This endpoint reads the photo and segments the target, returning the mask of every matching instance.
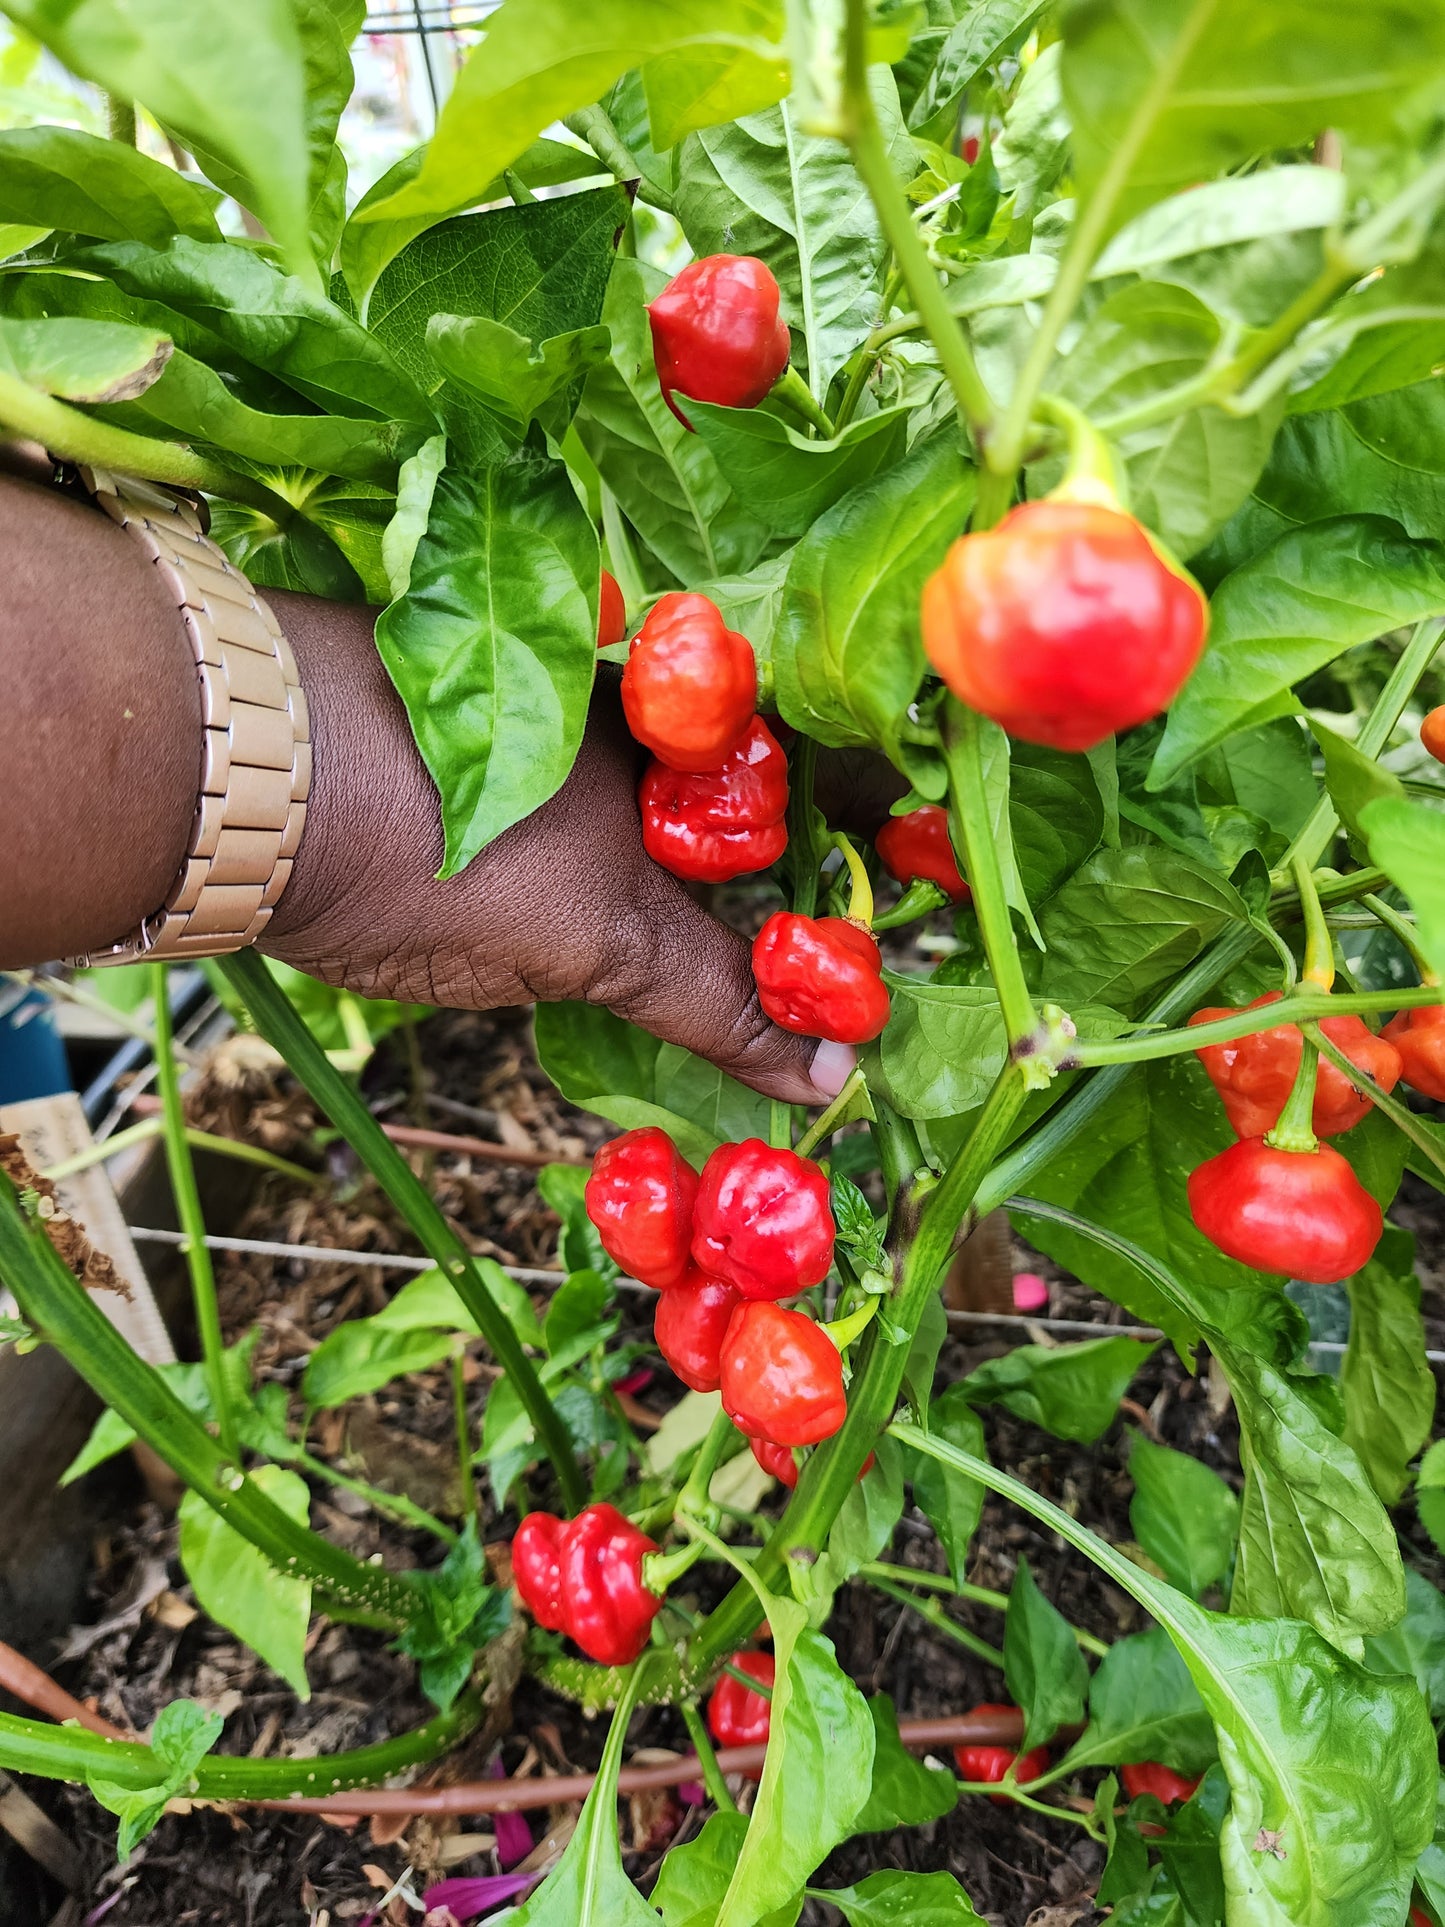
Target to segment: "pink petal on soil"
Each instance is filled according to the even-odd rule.
[[[1031,1314],[1046,1310],[1049,1303],[1049,1291],[1046,1281],[1037,1274],[1026,1272],[1014,1275],[1013,1284],[1014,1305],[1018,1311]]]
[[[680,1783],[677,1789],[678,1796],[683,1805],[689,1807],[699,1807],[706,1804],[707,1794],[704,1785],[696,1780]]]
[[[534,1847],[534,1836],[525,1815],[519,1812],[499,1812],[494,1815],[494,1831],[498,1861],[505,1872],[527,1857]],[[505,1770],[502,1760],[498,1755],[487,1769],[487,1778],[500,1779],[505,1777]]]
[[[634,1395],[650,1385],[655,1375],[651,1368],[645,1365],[638,1367],[615,1383],[613,1390],[620,1395]]]
[[[530,1873],[474,1877],[457,1877],[443,1881],[427,1889],[422,1897],[426,1909],[449,1908],[461,1923],[470,1923],[536,1885],[543,1876],[534,1870]]]

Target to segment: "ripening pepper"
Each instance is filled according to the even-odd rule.
[[[1417,1907],[1411,1907],[1409,1919],[1409,1927],[1433,1927],[1433,1924],[1423,1910]]]
[[[561,1536],[568,1523],[546,1512],[533,1512],[522,1519],[513,1538],[511,1552],[513,1579],[521,1599],[538,1625],[549,1631],[564,1630],[565,1614],[561,1591]]]
[[[824,1280],[832,1264],[835,1234],[828,1179],[818,1164],[785,1148],[774,1148],[755,1138],[715,1149],[704,1166],[693,1211],[692,1258],[702,1271],[731,1285],[745,1299],[775,1300],[793,1296]]]
[[[584,1191],[585,1208],[608,1255],[627,1272],[659,1290],[677,1284],[688,1268],[694,1202],[698,1188],[698,1175],[677,1150],[669,1135],[656,1126],[628,1131],[597,1151]]]
[[[774,1444],[770,1441],[753,1436],[748,1442],[754,1458],[761,1469],[768,1473],[790,1490],[796,1487],[799,1475],[799,1469],[793,1448]]]
[[[1445,1102],[1445,1005],[1415,1007],[1401,1012],[1384,1027],[1383,1035],[1395,1048],[1399,1055],[1403,1081],[1416,1091],[1439,1102]]]
[[[1196,1053],[1219,1094],[1232,1126],[1241,1138],[1261,1137],[1274,1128],[1296,1079],[1304,1042],[1297,1026],[1282,1024],[1227,1043],[1205,1046]],[[1388,1094],[1402,1075],[1400,1053],[1387,1034],[1377,1038],[1357,1015],[1323,1018],[1322,1033]],[[1338,1135],[1360,1123],[1373,1104],[1330,1060],[1320,1057],[1312,1117],[1314,1132],[1320,1136]],[[1238,1007],[1210,1007],[1197,1012],[1188,1020],[1191,1026],[1234,1015]],[[1243,1008],[1256,1009],[1279,1000],[1280,992],[1269,992]]]
[[[840,1354],[828,1333],[805,1314],[765,1301],[744,1303],[734,1314],[724,1340],[721,1361],[722,1407],[743,1433],[782,1446],[810,1445],[832,1436],[843,1424],[847,1411]]]
[[[1000,1745],[968,1744],[955,1747],[955,1760],[961,1777],[968,1783],[995,1783],[1002,1780],[1012,1764],[1017,1761],[1016,1779],[1021,1785],[1039,1778],[1049,1768],[1050,1758],[1047,1746],[1038,1747],[1021,1756],[1013,1749]],[[992,1715],[1016,1712],[1013,1706],[984,1703],[971,1709],[975,1714]],[[1009,1805],[1010,1795],[989,1795],[992,1804]]]
[[[716,771],[743,741],[755,712],[757,693],[756,661],[747,637],[728,629],[716,604],[702,594],[675,592],[660,597],[632,642],[621,685],[623,708],[631,734],[671,769],[692,772]]]
[[[1200,1783],[1198,1777],[1186,1777],[1158,1762],[1124,1764],[1119,1768],[1119,1776],[1125,1795],[1132,1800],[1147,1794],[1155,1796],[1165,1805],[1188,1801]]]
[[[722,1344],[733,1313],[742,1301],[734,1288],[691,1267],[686,1278],[659,1295],[654,1314],[654,1337],[659,1352],[676,1376],[693,1391],[704,1393],[716,1392],[720,1383]]]
[[[753,943],[752,964],[763,1011],[784,1030],[847,1044],[860,1044],[879,1035],[889,1019],[889,997],[881,977],[881,960],[877,942],[863,925],[841,917],[810,918],[795,912],[777,911],[767,920]]]
[[[708,1701],[707,1716],[709,1731],[720,1746],[733,1747],[766,1743],[769,1737],[771,1702],[763,1694],[751,1691],[732,1675],[723,1675]],[[732,1654],[730,1665],[771,1689],[776,1681],[776,1663],[773,1654],[760,1651],[743,1651]],[[748,1777],[759,1778],[758,1769],[752,1769]]]
[[[659,760],[651,763],[639,786],[643,844],[649,856],[672,874],[694,881],[716,883],[768,868],[782,856],[787,844],[788,771],[786,754],[761,718],[754,717],[741,741],[715,770],[699,773],[675,771]]]
[[[891,817],[874,838],[879,859],[893,878],[904,886],[917,879],[933,882],[955,903],[971,902],[971,888],[960,872],[949,832],[946,810],[935,804],[926,804],[899,816]]]
[[[1423,720],[1420,731],[1420,740],[1427,752],[1437,761],[1445,763],[1445,704],[1431,710]]]
[[[626,634],[627,622],[624,596],[620,585],[610,572],[603,568],[600,578],[599,600],[598,649],[606,648],[622,641]]]
[[[1244,1138],[1194,1170],[1187,1181],[1190,1212],[1199,1231],[1229,1256],[1256,1269],[1316,1284],[1337,1283],[1359,1271],[1370,1259],[1384,1228],[1380,1206],[1359,1182],[1347,1160],[1327,1145],[1308,1151],[1281,1150],[1258,1138]]]
[[[591,1658],[604,1665],[629,1664],[647,1642],[652,1621],[663,1601],[642,1582],[642,1561],[658,1547],[608,1503],[590,1505],[570,1522],[545,1513],[531,1513],[520,1523],[512,1545],[513,1577],[520,1597],[540,1627],[566,1633]]]
[[[779,313],[780,289],[770,269],[756,257],[720,254],[693,261],[684,268],[648,307],[655,362],[664,398],[683,426],[692,427],[673,394],[739,408],[754,407],[765,398],[788,367],[790,334]]]
[[[1117,731],[1139,724],[1166,708],[1193,669],[1205,642],[1208,606],[1197,585],[1167,558],[1136,521],[1114,505],[1055,497],[1021,504],[994,528],[957,539],[922,592],[922,637],[930,661],[957,698],[1023,740],[1069,751],[1085,751]]]

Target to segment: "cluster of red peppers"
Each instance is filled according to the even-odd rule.
[[[608,1666],[631,1664],[643,1650],[663,1600],[645,1584],[642,1562],[660,1548],[608,1503],[591,1504],[569,1522],[540,1511],[527,1515],[518,1527],[511,1546],[513,1580],[519,1595],[539,1627],[567,1634],[591,1659]]]

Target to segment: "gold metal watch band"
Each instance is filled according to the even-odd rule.
[[[142,548],[175,598],[192,648],[201,692],[203,735],[198,801],[185,863],[165,904],[128,937],[76,962],[94,964],[221,955],[249,945],[264,929],[287,883],[304,828],[311,780],[310,719],[292,651],[272,611],[205,533],[196,508],[164,488],[97,468],[79,471],[101,508]]]

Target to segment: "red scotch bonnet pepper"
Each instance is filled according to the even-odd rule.
[[[843,917],[812,918],[784,910],[769,917],[753,943],[752,961],[761,1007],[775,1023],[791,1032],[854,1045],[878,1036],[889,1020],[889,996],[881,978],[881,959],[876,939],[860,924]]]
[[[946,809],[934,804],[927,804],[890,819],[877,834],[875,844],[879,858],[891,876],[903,886],[920,879],[934,883],[955,903],[971,902],[971,888],[960,872],[949,833]]]
[[[955,1750],[955,1760],[961,1777],[968,1783],[995,1783],[1002,1780],[1012,1764],[1017,1761],[1016,1780],[1021,1784],[1037,1779],[1049,1768],[1050,1758],[1047,1746],[1038,1747],[1021,1756],[1014,1750],[1001,1745],[975,1744],[958,1746]],[[1013,1706],[985,1703],[972,1708],[974,1714],[995,1715],[1018,1711]],[[1004,1794],[988,1796],[995,1805],[1008,1805],[1010,1796]]]
[[[519,1526],[512,1545],[513,1577],[518,1593],[540,1627],[566,1633],[593,1661],[610,1666],[631,1664],[647,1644],[652,1623],[663,1601],[642,1582],[642,1561],[659,1547],[608,1503],[590,1505],[571,1522],[543,1513],[529,1514]]]
[[[1295,1025],[1281,1024],[1230,1042],[1202,1047],[1196,1053],[1219,1093],[1232,1126],[1240,1137],[1261,1137],[1276,1125],[1298,1074],[1303,1045],[1301,1033]],[[1401,1055],[1388,1034],[1377,1038],[1357,1015],[1324,1018],[1320,1030],[1357,1066],[1388,1094],[1401,1076]],[[1333,1136],[1354,1128],[1373,1105],[1330,1060],[1320,1057],[1312,1119],[1316,1135]],[[1235,1007],[1211,1007],[1196,1012],[1189,1021],[1193,1026],[1237,1014]],[[1270,992],[1243,1008],[1256,1009],[1279,1000],[1280,992]]]
[[[676,592],[661,596],[632,642],[620,685],[624,712],[631,734],[671,769],[690,772],[715,771],[741,745],[756,711],[757,685],[755,654],[746,637],[728,629],[717,606],[704,594]]]
[[[694,1392],[707,1393],[717,1391],[721,1380],[721,1351],[731,1317],[742,1301],[738,1293],[727,1283],[708,1277],[693,1267],[686,1278],[660,1295],[654,1312],[654,1338],[660,1354],[677,1377]]]
[[[789,330],[779,316],[780,288],[769,268],[755,257],[722,254],[696,260],[683,269],[648,308],[656,367],[664,396],[676,417],[690,428],[691,424],[673,399],[675,392],[692,399],[741,408],[755,407],[770,392],[787,367],[790,349]]]
[[[1208,606],[1196,583],[1167,559],[1138,523],[1115,505],[1056,496],[1016,506],[995,528],[955,540],[941,566],[924,587],[921,610],[923,643],[930,661],[957,698],[1023,740],[1068,751],[1085,751],[1117,731],[1139,724],[1165,709],[1192,671],[1205,643]]]
[[[1325,1144],[1312,1151],[1279,1150],[1261,1138],[1245,1138],[1191,1172],[1186,1189],[1196,1228],[1227,1255],[1258,1270],[1321,1285],[1339,1282],[1357,1273],[1369,1260],[1383,1232],[1383,1217],[1377,1201],[1363,1188],[1347,1160]]]
[[[762,1300],[743,1304],[734,1314],[724,1340],[721,1362],[721,1389],[723,1409],[743,1433],[788,1447],[814,1444],[837,1433],[847,1414],[841,1357],[828,1332],[805,1315]]]
[[[1439,1102],[1445,1102],[1445,1005],[1419,1006],[1402,1012],[1384,1027],[1383,1037],[1397,1049],[1403,1081],[1416,1091]],[[1325,1066],[1322,1059],[1320,1069],[1322,1074]]]
[[[775,1300],[793,1296],[822,1282],[832,1265],[835,1235],[828,1179],[818,1164],[785,1148],[772,1147],[755,1138],[717,1148],[704,1166],[693,1211],[692,1258],[706,1275],[724,1280],[745,1298]]]
[[[720,1746],[731,1747],[765,1743],[769,1738],[771,1702],[764,1694],[751,1691],[729,1673],[723,1676],[709,1699],[707,1713],[709,1731]],[[773,1654],[760,1651],[745,1651],[732,1654],[731,1665],[770,1689],[776,1684],[776,1663]],[[750,1769],[747,1778],[760,1778],[760,1770]]]
[[[1187,1801],[1199,1785],[1199,1779],[1186,1777],[1157,1762],[1123,1764],[1118,1772],[1125,1795],[1131,1800],[1151,1794],[1166,1805]]]
[[[625,1271],[659,1290],[677,1283],[688,1269],[694,1201],[698,1190],[698,1176],[662,1129],[648,1127],[627,1132],[603,1145],[596,1155],[584,1191],[585,1208],[607,1253]]]
[[[753,1437],[748,1440],[751,1451],[758,1466],[790,1490],[796,1487],[799,1475],[799,1466],[793,1448],[773,1444],[770,1440]],[[858,1475],[859,1484],[876,1463],[876,1454],[870,1453]]]
[[[597,645],[600,650],[623,641],[627,626],[625,603],[622,590],[615,577],[605,569],[601,571],[599,597],[599,619]]]
[[[677,771],[656,760],[649,766],[639,789],[643,844],[649,856],[670,872],[691,881],[717,883],[768,868],[780,858],[787,845],[786,813],[789,793],[786,754],[761,718],[754,717],[741,741],[715,770],[699,773]]]

